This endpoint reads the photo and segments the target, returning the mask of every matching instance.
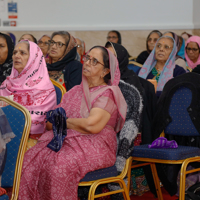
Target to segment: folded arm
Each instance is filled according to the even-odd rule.
[[[111,116],[111,114],[105,110],[100,108],[92,108],[88,117],[86,118],[68,118],[67,121],[67,127],[68,129],[72,129],[85,134],[95,134],[100,132],[105,126],[109,120]],[[47,130],[51,130],[52,128],[52,124],[49,122],[47,122],[46,127]]]

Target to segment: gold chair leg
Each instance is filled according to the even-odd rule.
[[[162,192],[161,191],[160,184],[156,168],[155,163],[152,163],[150,164],[153,177],[155,185],[158,198],[158,200],[163,200]]]
[[[183,162],[182,167],[181,165],[180,177],[180,181],[179,196],[179,200],[185,200],[185,188],[186,174],[186,169],[188,165],[188,164],[187,162]]]
[[[122,193],[125,200],[130,200],[129,193],[126,186],[125,182],[120,178],[115,178],[114,182],[113,179],[111,182],[110,180],[106,181],[100,181],[102,180],[98,181],[98,180],[91,185],[88,196],[88,200],[94,200],[95,198],[95,193],[96,189],[99,185],[108,183],[115,182],[119,184],[122,189],[121,193]],[[115,194],[114,192],[113,194]]]
[[[123,180],[119,182],[120,187],[124,189],[124,192],[122,192],[124,199],[125,200],[130,200],[129,191],[127,189],[125,182]]]

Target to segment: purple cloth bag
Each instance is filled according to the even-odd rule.
[[[164,137],[161,137],[157,138],[157,139],[153,141],[151,145],[148,145],[149,148],[178,148],[178,145],[175,140],[169,141]]]

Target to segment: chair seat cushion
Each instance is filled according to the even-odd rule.
[[[115,176],[119,175],[118,174],[117,170],[115,165],[111,167],[110,167],[97,170],[87,173],[84,178],[79,181],[82,182],[97,180],[100,179],[107,178]]]
[[[6,194],[1,196],[0,195],[0,200],[9,200],[8,194],[7,196]]]
[[[180,160],[196,156],[200,156],[200,148],[196,147],[184,146],[179,145],[177,149],[166,149],[152,148],[148,148],[148,144],[144,144],[146,145],[135,146],[133,151],[132,154],[133,157],[137,157],[150,158],[168,160]]]

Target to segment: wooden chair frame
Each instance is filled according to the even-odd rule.
[[[115,177],[111,177],[102,179],[94,180],[95,181],[81,182],[80,181],[79,186],[90,186],[90,188],[88,196],[88,200],[93,200],[96,198],[97,198],[109,195],[120,193],[122,193],[125,200],[130,200],[129,193],[130,183],[131,171],[131,167],[132,157],[129,157],[126,161],[125,167],[124,168],[120,175],[119,175]],[[96,195],[95,194],[96,189],[99,185],[103,184],[112,183],[114,182],[117,183],[120,185],[121,189],[109,192]],[[127,187],[123,179],[125,178],[126,176],[128,179],[128,184]]]
[[[24,155],[26,151],[26,147],[30,131],[31,127],[31,117],[29,112],[26,108],[19,104],[5,97],[1,96],[0,97],[0,101],[3,101],[19,110],[24,114],[25,120],[24,128],[19,148],[16,162],[14,178],[13,185],[11,200],[17,200],[18,198],[19,188],[20,184],[21,174],[23,162]]]

